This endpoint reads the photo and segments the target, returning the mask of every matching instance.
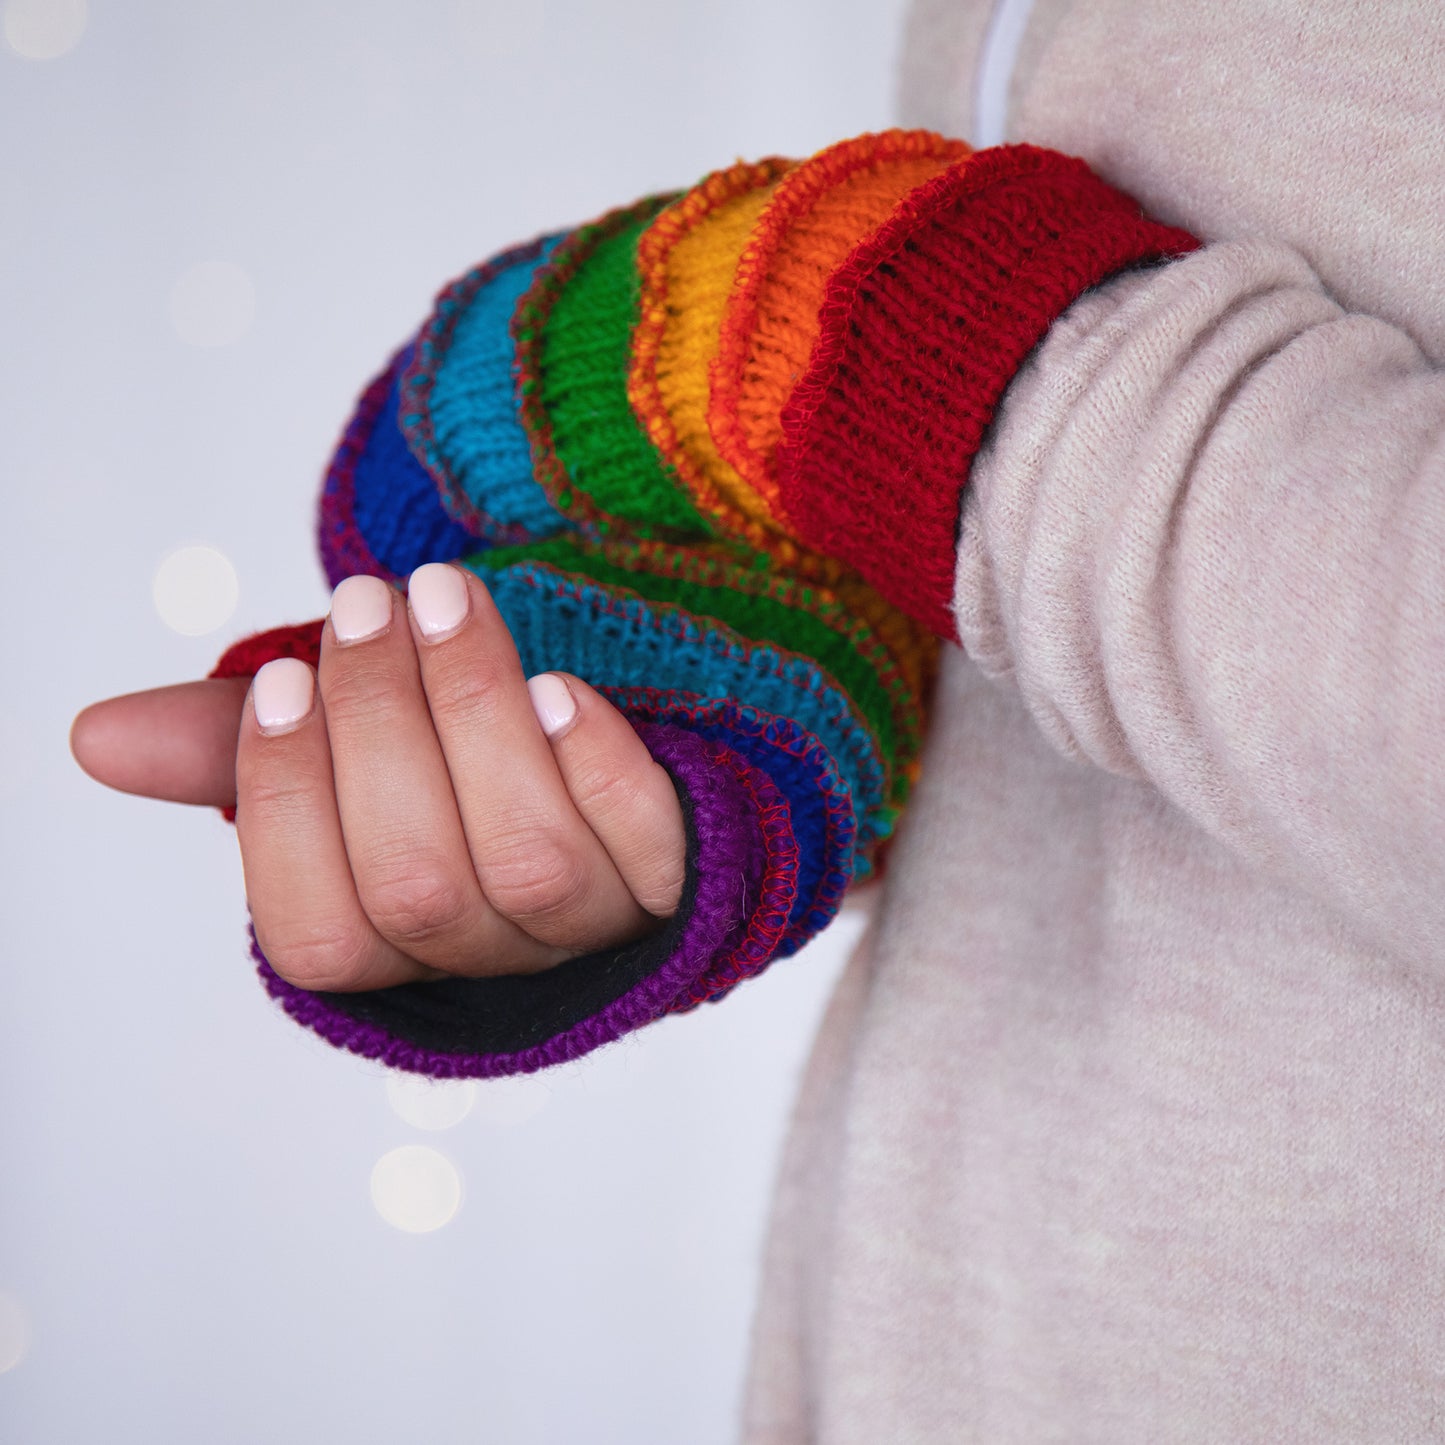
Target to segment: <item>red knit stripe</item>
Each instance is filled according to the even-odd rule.
[[[784,440],[779,452],[779,483],[785,508],[804,542],[855,567],[882,595],[943,637],[957,638],[951,606],[958,507],[974,456],[1006,386],[1056,318],[1085,290],[1131,264],[1188,253],[1200,244],[1194,236],[1147,219],[1135,201],[1102,181],[1080,160],[1023,144],[981,151],[909,194],[891,219],[850,255],[829,281],[820,339],[784,413]]]

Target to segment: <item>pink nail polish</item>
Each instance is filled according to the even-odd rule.
[[[550,738],[556,736],[572,722],[577,713],[577,704],[565,681],[555,674],[543,673],[530,678],[527,684],[533,707],[544,732]]]
[[[252,690],[253,705],[256,719],[261,731],[268,736],[287,732],[293,729],[311,713],[314,701],[314,679],[310,666],[296,658],[278,658],[264,664],[255,675]]]
[[[379,578],[366,575],[355,575],[342,580],[333,591],[330,616],[333,632],[340,643],[347,644],[367,639],[384,631],[391,621],[393,592],[391,587]]]
[[[456,630],[468,616],[470,601],[466,580],[457,568],[445,563],[427,563],[416,569],[409,579],[408,594],[412,613],[425,638],[438,640]]]

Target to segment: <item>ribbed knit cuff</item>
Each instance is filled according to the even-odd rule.
[[[795,724],[724,700],[690,701],[644,689],[605,689],[673,780],[682,807],[687,838],[686,877],[678,912],[652,935],[626,947],[596,952],[536,974],[418,983],[362,993],[319,993],[299,988],[274,973],[251,932],[252,952],[267,990],[293,1018],[335,1045],[399,1068],[440,1077],[485,1077],[532,1071],[580,1056],[669,1012],[683,1012],[722,995],[778,958],[791,954],[831,919],[851,876],[854,819],[837,792],[831,759],[818,741]],[[313,622],[244,638],[224,655],[211,676],[249,675],[270,658],[289,655],[315,664],[322,623]],[[794,829],[789,792],[802,798],[807,860]],[[832,797],[832,811],[819,813],[818,803]]]
[[[1102,181],[1080,160],[1024,144],[976,152],[907,195],[889,220],[853,251],[828,281],[817,345],[783,412],[777,476],[783,507],[805,543],[854,567],[886,598],[942,637],[956,637],[951,607],[959,504],[974,456],[1007,385],[1058,316],[1083,292],[1128,266],[1187,254],[1200,244],[1191,234],[1148,219],[1135,201]]]

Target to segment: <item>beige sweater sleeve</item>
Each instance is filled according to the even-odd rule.
[[[974,466],[961,517],[955,607],[965,650],[990,676],[1012,679],[1044,733],[1064,754],[1153,786],[1211,835],[1328,905],[1370,944],[1445,967],[1445,381],[1406,333],[1372,316],[1345,313],[1295,250],[1271,241],[1216,243],[1186,259],[1117,277],[1076,301],[1014,379]]]

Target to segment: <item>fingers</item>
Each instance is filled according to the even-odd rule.
[[[259,945],[274,970],[300,987],[322,991],[382,988],[432,975],[428,970],[383,938],[363,910],[356,890],[338,816],[325,715],[309,665],[286,657],[267,663],[257,674],[240,721],[236,755],[237,825],[250,910]]]
[[[449,769],[423,683],[403,598],[375,577],[358,576],[344,580],[335,590],[329,623],[323,633],[319,668],[340,827],[361,907],[379,934],[406,955],[454,975],[530,971],[556,963],[566,954],[519,925],[483,887]],[[508,755],[509,739],[498,738],[485,766],[495,776],[497,758]],[[460,638],[447,645],[465,654],[468,649]],[[481,800],[480,810],[492,810],[491,800]]]
[[[242,679],[208,681],[99,703],[76,719],[72,743],[80,763],[103,781],[160,797],[224,804],[235,800],[249,904],[262,950],[279,974],[302,987],[323,991],[374,989],[436,976],[529,972],[643,935],[675,911],[682,888],[686,847],[681,809],[671,782],[622,714],[575,676],[546,673],[526,682],[510,634],[481,580],[461,567],[431,565],[413,574],[410,604],[376,578],[351,578],[337,588],[316,674],[296,659],[279,659],[260,669],[247,702]]]
[[[638,903],[599,837],[576,807],[537,719],[512,637],[482,581],[468,570],[448,564],[427,564],[412,574],[409,587],[410,617],[422,682],[477,878],[488,903],[534,938],[577,954],[628,940],[655,926],[655,920]]]
[[[669,775],[654,759],[627,719],[591,687],[571,674],[543,673],[528,680],[533,705],[572,801],[604,847],[637,902],[656,918],[670,917],[678,906],[684,881],[686,838],[681,806]]]
[[[97,781],[122,791],[170,801],[209,806],[229,806],[236,801],[235,778],[237,731],[249,684],[245,678],[196,681],[122,696],[91,705],[75,717],[70,734],[70,748],[80,766]]]

